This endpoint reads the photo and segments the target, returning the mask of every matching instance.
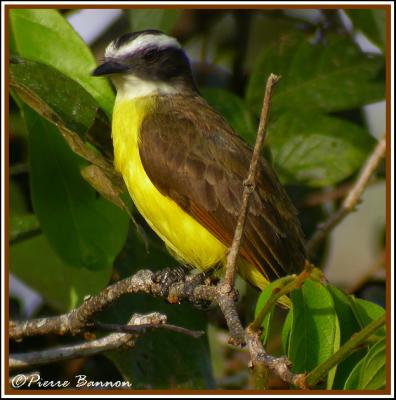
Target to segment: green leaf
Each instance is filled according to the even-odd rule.
[[[326,385],[326,389],[329,390],[333,388],[336,374],[337,373],[338,365],[337,365],[330,370],[327,377]],[[335,326],[334,347],[334,352],[338,350],[340,346],[340,337],[341,339],[340,324],[338,318],[337,318]]]
[[[85,89],[73,80],[51,67],[39,62],[31,61],[18,57],[13,56],[10,61],[10,86],[14,88],[23,101],[30,105],[37,112],[56,125],[61,125],[70,130],[77,133],[80,137],[84,138],[88,130],[94,122],[98,106],[97,102],[94,99]]]
[[[361,327],[368,325],[372,321],[382,316],[386,311],[380,306],[372,302],[350,296],[349,298],[353,312]],[[380,335],[386,336],[386,328],[382,326],[375,334]]]
[[[359,389],[367,390],[371,390],[384,389],[386,385],[386,338],[383,338],[376,343],[371,347],[364,360],[359,376]]]
[[[345,11],[346,13],[351,20],[355,29],[361,31],[365,36],[382,50],[384,51],[386,47],[386,9],[350,9]]]
[[[83,267],[94,270],[106,269],[111,265],[124,244],[128,227],[128,220],[127,215],[104,199],[97,196],[95,191],[87,184],[80,174],[80,170],[86,163],[78,156],[71,151],[54,126],[26,107],[24,113],[29,135],[30,172],[32,201],[35,212],[40,221],[41,228],[57,253],[68,265],[76,267]]]
[[[277,114],[287,110],[297,112],[319,111],[327,112],[351,109],[383,99],[385,95],[385,80],[377,78],[385,67],[383,56],[370,55],[363,53],[349,38],[337,36],[326,38],[326,44],[311,45],[305,37],[296,35],[284,38],[275,45],[265,49],[252,73],[248,86],[246,96],[248,103],[256,113],[260,115],[263,94],[267,78],[272,73],[283,76],[274,91],[271,103],[271,114]]]
[[[44,63],[55,68],[77,82],[88,92],[92,95],[99,105],[103,108],[107,115],[111,116],[114,99],[114,94],[110,85],[106,79],[92,78],[91,73],[96,66],[96,62],[90,50],[84,42],[58,10],[52,9],[10,9],[10,36],[15,50],[19,55],[28,59]]]
[[[382,338],[371,347],[367,354],[351,373],[345,384],[345,389],[373,390],[384,389],[386,386],[386,338]]]
[[[59,128],[59,133],[61,133],[73,151],[92,163],[108,171],[113,172],[108,151],[104,146],[110,141],[110,131],[97,111],[97,104],[90,94],[77,83],[53,68],[40,63],[12,56],[10,66],[10,85],[16,92],[21,99],[38,113]],[[83,139],[88,136],[91,141],[101,149],[108,159],[102,157],[95,148],[86,144]],[[97,135],[92,132],[102,127],[101,133],[103,137],[102,141],[98,144]]]
[[[193,338],[173,332],[167,332],[163,330],[154,330],[140,338],[135,348],[129,351],[117,351],[106,354],[115,364],[124,378],[132,382],[135,389],[213,389],[214,385],[208,340],[206,335],[198,339]],[[192,329],[207,331],[206,313],[193,307],[189,304],[169,304],[160,299],[141,294],[134,296],[126,296],[105,312],[100,318],[110,322],[126,323],[133,313],[143,313],[155,311],[166,314],[170,323]],[[150,252],[146,253],[143,241],[135,230],[131,228],[127,243],[117,260],[116,269],[122,279],[137,270],[147,268],[164,268],[177,264],[165,250],[162,242],[148,232],[148,239],[150,243]]]
[[[284,322],[282,329],[281,338],[282,336],[282,349],[285,355],[289,353],[289,346],[291,330],[293,322],[293,308],[291,308],[288,313]]]
[[[362,328],[355,316],[350,303],[350,296],[349,296],[341,290],[334,286],[328,285],[327,287],[333,298],[341,331],[341,341],[340,345],[342,345],[350,339],[354,333],[358,332]],[[367,352],[364,348],[357,351],[344,360],[338,365],[334,383],[333,389],[343,389],[346,379],[359,361],[362,359]]]
[[[343,388],[346,390],[350,390],[357,389],[358,387],[359,381],[359,377],[363,363],[364,363],[364,358],[362,358],[354,367],[346,380]]]
[[[176,22],[182,11],[177,9],[133,9],[129,11],[129,16],[131,27],[133,31],[139,31],[147,29],[156,29],[161,31],[167,34],[170,34]]]
[[[266,9],[251,14],[249,22],[249,36],[246,44],[246,54],[244,62],[247,71],[251,71],[256,64],[262,49],[274,44],[281,40],[284,36],[292,34],[301,29],[301,19],[284,14],[285,10],[282,11],[278,10],[271,10]],[[310,25],[310,22],[304,20],[303,24],[306,26]],[[262,89],[262,95],[264,95],[264,86]],[[313,25],[307,29],[314,29]]]
[[[283,114],[270,125],[267,141],[272,151],[274,165],[282,181],[286,183],[297,183],[315,187],[322,187],[340,182],[358,170],[369,154],[375,142],[366,129],[342,119],[318,114],[303,114],[289,112]]]
[[[261,293],[256,304],[255,313],[255,319],[264,307],[266,303],[276,289],[280,287],[282,278],[270,283]],[[269,338],[269,333],[274,310],[275,309],[275,305],[271,307],[271,308],[264,318],[262,324],[263,332],[261,338],[264,346]]]
[[[202,94],[209,104],[224,117],[235,131],[237,133],[245,139],[249,144],[254,144],[256,139],[256,125],[255,118],[242,99],[236,95],[224,89],[212,88],[202,88]]]
[[[89,294],[92,295],[96,294],[107,285],[111,275],[112,269],[110,265],[100,271],[89,271],[85,269],[76,269],[65,264],[57,255],[51,247],[43,234],[10,246],[9,259],[10,271],[25,283],[40,294],[49,305],[59,312],[67,312],[81,304],[85,296]]]
[[[9,228],[8,233],[9,237],[9,241],[12,242],[18,239],[25,237],[33,232],[37,232],[40,230],[40,226],[39,222],[37,218],[34,214],[13,214],[9,216]]]
[[[294,290],[291,294],[291,298],[293,305],[293,319],[289,343],[289,351],[288,356],[293,365],[293,371],[297,373],[301,373],[309,371],[324,361],[334,353],[338,349],[340,344],[339,329],[339,324],[332,297],[326,287],[322,284],[310,280],[306,280],[300,289]],[[331,386],[335,371],[335,368],[329,372],[327,385]]]

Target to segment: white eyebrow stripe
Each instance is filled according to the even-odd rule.
[[[116,58],[121,57],[132,54],[140,50],[151,47],[163,48],[167,47],[182,48],[178,42],[175,38],[165,35],[161,35],[145,34],[147,35],[142,35],[133,40],[132,42],[126,43],[117,49],[114,45],[114,41],[106,48],[105,53],[105,58]]]

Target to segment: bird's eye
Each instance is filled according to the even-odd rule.
[[[154,50],[148,50],[150,51],[146,51],[143,56],[145,61],[151,61],[155,59],[156,55],[156,51]]]

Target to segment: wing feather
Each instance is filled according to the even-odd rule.
[[[170,197],[182,208],[196,219],[227,246],[231,245],[241,203],[243,188],[243,181],[247,176],[252,153],[251,148],[238,136],[232,130],[224,119],[218,114],[200,97],[181,96],[161,96],[155,110],[144,119],[140,133],[139,150],[143,165],[150,179],[163,194]],[[306,258],[301,228],[294,208],[270,165],[263,158],[259,165],[256,190],[252,195],[241,247],[241,256],[256,267],[264,275],[270,279],[300,270]]]

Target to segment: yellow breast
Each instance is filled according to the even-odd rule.
[[[118,99],[115,104],[113,115],[112,132],[115,161],[115,167],[122,175],[134,203],[139,211],[151,227],[161,238],[172,253],[185,263],[202,270],[209,268],[225,258],[226,247],[207,230],[188,214],[184,211],[171,199],[161,194],[150,180],[145,171],[140,158],[138,145],[139,135],[139,129],[145,116],[152,111],[155,104],[155,99],[152,95],[131,100]]]

